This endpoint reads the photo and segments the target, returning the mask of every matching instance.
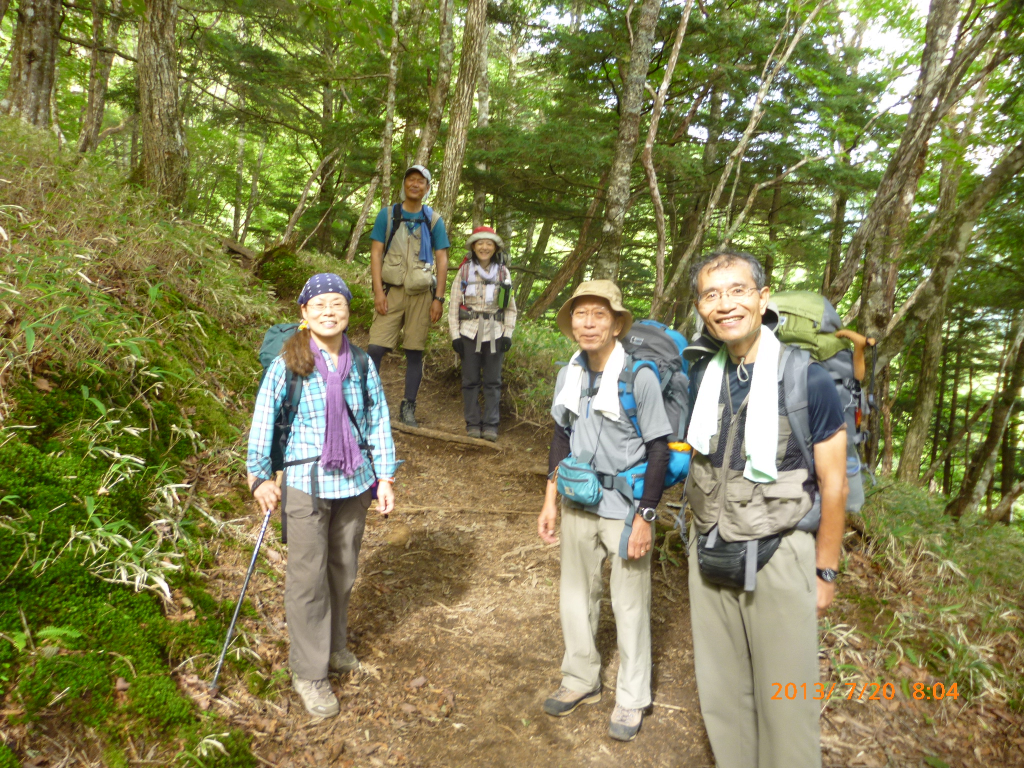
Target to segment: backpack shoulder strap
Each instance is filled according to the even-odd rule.
[[[429,228],[432,230],[434,226],[436,226],[438,220],[441,218],[440,213],[434,210],[429,206],[424,205],[423,208],[424,217],[429,223]]]
[[[643,439],[642,432],[637,419],[637,402],[635,397],[634,386],[636,376],[641,368],[650,368],[655,374],[664,389],[664,383],[660,381],[660,375],[656,365],[652,361],[642,360],[635,360],[627,353],[622,371],[619,376],[618,387],[618,392],[621,406],[631,422],[639,437]]]
[[[784,345],[780,356],[779,367],[779,380],[783,382],[785,395],[785,405],[789,423],[812,479],[814,478],[814,461],[812,437],[810,431],[808,398],[807,375],[811,359],[808,351],[792,345]]]
[[[384,252],[386,254],[390,247],[391,243],[402,220],[401,215],[401,203],[397,203],[388,208],[387,223],[386,229],[387,237]]]
[[[368,411],[374,404],[369,397],[368,380],[368,367],[369,365],[368,354],[360,347],[350,343],[350,348],[353,358],[353,364],[357,371],[360,379],[364,408]]]

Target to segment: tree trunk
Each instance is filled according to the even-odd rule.
[[[931,137],[942,118],[1004,59],[993,57],[972,72],[972,65],[1000,31],[1014,4],[1008,3],[998,7],[987,20],[979,18],[957,24],[960,0],[932,0],[926,24],[926,35],[920,72],[899,146],[891,158],[874,197],[847,249],[843,264],[825,295],[835,304],[848,292],[864,256],[864,283],[860,332],[874,336],[886,327],[884,303],[879,299],[887,266],[898,259],[902,249],[907,215],[913,204],[920,178],[923,173]],[[976,12],[971,4],[965,13],[972,18]],[[973,30],[973,36],[966,35],[965,30]]]
[[[398,22],[399,16],[399,0],[391,0],[391,14],[392,38],[390,47],[384,129],[382,137],[381,181],[381,192],[382,206],[386,207],[392,204],[391,180],[392,176],[392,160],[395,105],[398,70],[399,30]]]
[[[664,289],[664,280],[666,247],[665,214],[652,155],[661,115],[677,62],[692,6],[693,0],[687,0],[676,34],[671,53],[665,69],[661,85],[655,96],[647,138],[641,154],[641,162],[646,174],[655,214],[657,242],[655,260],[655,279],[654,296],[660,296]]]
[[[0,23],[1,25],[6,14],[9,4],[8,0],[0,0]]]
[[[554,223],[553,216],[544,221],[536,244],[533,249],[532,254],[526,266],[529,271],[524,271],[516,296],[517,307],[522,311],[526,310],[539,267],[543,260]]]
[[[488,68],[488,50],[489,28],[485,26],[484,39],[481,46],[481,60],[479,64],[479,79],[477,87],[477,128],[486,128],[489,124],[490,98]],[[486,204],[486,193],[482,184],[478,181],[474,186],[472,225],[474,229],[483,225],[485,220]],[[482,173],[488,169],[485,163],[476,163],[476,169]],[[510,247],[510,243],[506,240],[506,247]]]
[[[673,297],[678,291],[684,295],[688,293],[688,287],[683,280],[684,272],[688,271],[689,263],[703,239],[703,235],[709,226],[726,184],[743,157],[765,112],[765,100],[772,85],[781,71],[785,67],[795,48],[824,6],[825,0],[820,0],[804,20],[791,33],[787,26],[780,33],[776,44],[777,48],[786,43],[782,53],[777,59],[771,58],[764,66],[759,89],[753,100],[749,119],[742,135],[729,156],[714,188],[711,192],[698,221],[695,233],[675,269],[662,297],[655,297],[651,309],[651,316],[660,317],[665,315],[666,297]]]
[[[420,140],[415,159],[415,164],[429,165],[431,154],[441,126],[444,108],[449,94],[455,45],[453,32],[454,22],[454,0],[439,0],[439,57],[436,83],[430,92],[430,98],[427,118],[420,136]]]
[[[258,188],[262,163],[266,146],[266,139],[262,137],[255,167],[252,175],[250,193],[245,215],[238,240],[239,243],[244,246],[249,230],[251,219],[258,197]]]
[[[242,220],[242,192],[244,184],[245,147],[246,143],[245,124],[244,116],[239,121],[237,143],[238,148],[235,179],[232,230],[232,239],[237,241],[241,230]]]
[[[0,106],[3,112],[39,128],[50,128],[52,121],[52,98],[55,80],[59,33],[63,18],[61,0],[20,0],[17,10],[7,93]]]
[[[380,182],[380,166],[378,165],[377,171],[370,183],[368,191],[362,208],[359,216],[353,228],[349,241],[346,253],[346,261],[350,263],[354,261],[356,251],[364,228],[370,213],[375,196],[377,187]]]
[[[1000,492],[1004,496],[1012,486],[1017,475],[1016,466],[1017,447],[1020,437],[1020,413],[1018,408],[1014,413],[1005,432],[1001,452]]]
[[[767,215],[768,235],[769,246],[764,260],[764,264],[767,283],[770,287],[775,264],[778,235],[778,218],[782,195],[782,186],[781,182],[774,186],[769,210]],[[783,171],[781,166],[776,169],[776,176],[780,176]]]
[[[526,314],[529,319],[535,319],[541,316],[555,300],[583,263],[584,265],[595,249],[590,243],[589,233],[593,221],[604,198],[606,176],[600,181],[593,198],[584,217],[576,245],[573,250],[565,259],[556,273]]]
[[[1024,480],[1020,480],[1008,490],[1004,491],[1000,501],[987,517],[988,523],[996,523],[1000,522],[1009,525],[1011,521],[1012,511],[1013,505],[1016,501],[1024,492]]]
[[[974,453],[968,466],[958,496],[947,505],[945,512],[957,520],[975,507],[987,481],[986,475],[1000,445],[1014,404],[1024,382],[1024,311],[1015,320],[1007,350],[1007,360],[1013,360],[1004,379],[1002,390],[993,405],[990,427],[985,440]]]
[[[607,197],[598,250],[593,265],[592,278],[616,280],[618,273],[625,213],[630,195],[630,180],[634,153],[639,137],[639,128],[644,92],[653,46],[655,29],[662,0],[642,0],[638,24],[633,33],[629,63],[618,105],[619,127],[608,182]]]
[[[104,17],[107,13],[105,0],[93,0],[92,12],[93,18],[92,42],[93,46],[91,51],[87,105],[78,144],[78,151],[84,153],[92,151],[97,147],[105,109],[105,101],[114,53],[108,49],[115,48],[122,19],[122,0],[113,0],[110,12],[110,22],[106,32],[104,30]]]
[[[943,330],[946,300],[945,295],[930,320],[926,329],[917,389],[909,426],[903,443],[902,452],[897,473],[897,479],[906,483],[918,484],[924,447],[931,427],[934,407],[940,380],[939,373],[939,365],[943,355]]]
[[[946,231],[948,233],[927,279],[923,281],[895,315],[891,313],[880,315],[872,315],[871,324],[867,331],[881,339],[878,348],[878,364],[883,367],[896,355],[915,341],[942,298],[949,290],[956,272],[974,235],[975,226],[985,207],[1024,166],[1024,140],[1005,155],[957,206]]]
[[[454,229],[454,215],[461,177],[473,99],[476,89],[480,65],[481,49],[485,38],[487,0],[469,0],[463,36],[463,46],[453,103],[450,111],[448,133],[435,207],[444,219],[449,229]]]
[[[178,71],[175,30],[178,7],[177,0],[147,0],[143,18],[140,24],[138,42],[138,67],[142,138],[142,176],[144,183],[171,205],[177,207],[185,201],[188,157],[184,129],[179,108]]]
[[[973,426],[989,411],[995,400],[996,393],[991,398],[979,407],[975,412],[965,419],[965,424],[956,434],[951,434],[955,426],[955,415],[950,419],[949,426],[950,438],[943,452],[932,464],[921,479],[920,486],[929,485],[942,466],[946,477],[943,482],[948,483],[948,476],[951,468],[950,460],[958,445],[970,431]],[[947,496],[949,491],[943,491]]]

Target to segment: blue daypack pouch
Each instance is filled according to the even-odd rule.
[[[558,492],[564,497],[585,507],[591,507],[597,505],[603,496],[603,491],[598,474],[591,465],[593,454],[584,454],[577,458],[571,455],[561,461],[558,466],[556,483]]]

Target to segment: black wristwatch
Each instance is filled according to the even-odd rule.
[[[436,296],[436,294],[433,298],[434,301],[437,301],[443,304],[444,304],[444,297],[442,296]]]
[[[817,577],[828,583],[834,583],[838,575],[836,570],[829,568],[816,568]]]
[[[640,515],[642,519],[649,523],[653,522],[657,519],[656,509],[652,507],[639,507],[636,513]]]

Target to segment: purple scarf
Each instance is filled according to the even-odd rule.
[[[342,383],[349,374],[352,364],[352,358],[347,335],[343,335],[343,340],[336,371],[329,371],[321,350],[311,337],[310,344],[317,370],[326,383],[326,426],[320,463],[321,467],[326,470],[341,470],[346,477],[352,477],[358,468],[362,466],[364,459],[352,432],[349,411],[344,401]]]

